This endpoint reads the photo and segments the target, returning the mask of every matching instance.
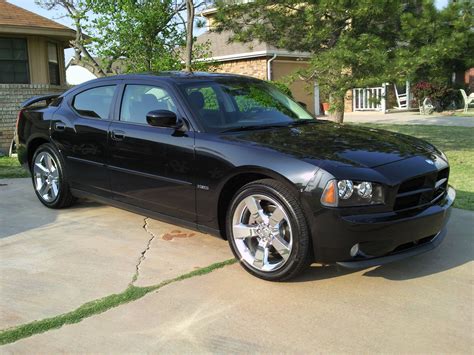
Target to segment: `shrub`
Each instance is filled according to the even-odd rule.
[[[458,96],[459,96],[458,91],[444,84],[440,84],[432,83],[424,81],[420,81],[412,87],[412,93],[419,105],[420,105],[427,96],[430,99],[436,110],[436,111],[440,111],[448,109],[454,109],[456,106],[459,99]]]

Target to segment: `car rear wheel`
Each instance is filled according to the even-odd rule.
[[[311,261],[310,242],[306,221],[301,207],[294,193],[283,184],[272,179],[264,179],[247,184],[237,192],[230,205],[227,217],[227,233],[230,246],[234,254],[240,261],[243,267],[252,274],[263,279],[274,281],[283,281],[294,277],[307,267]]]
[[[40,146],[36,151],[33,157],[31,165],[32,179],[35,192],[40,201],[47,207],[56,209],[63,208],[72,205],[75,200],[70,191],[68,182],[64,173],[64,164],[57,150],[52,144],[47,143]]]

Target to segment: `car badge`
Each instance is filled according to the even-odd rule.
[[[426,159],[425,161],[429,164],[431,165],[435,165],[435,162],[434,161],[430,159]]]

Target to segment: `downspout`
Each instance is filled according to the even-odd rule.
[[[270,81],[272,80],[272,73],[271,66],[271,62],[276,59],[277,55],[275,52],[272,57],[267,62],[267,80]]]

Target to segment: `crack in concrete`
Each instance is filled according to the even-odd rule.
[[[151,245],[156,236],[154,233],[149,230],[148,225],[148,217],[144,217],[144,223],[142,227],[145,231],[145,232],[151,236],[148,240],[146,247],[141,253],[140,257],[139,257],[135,268],[135,272],[129,285],[132,286],[138,279],[140,271],[140,267],[142,263],[146,258],[146,254],[151,247]]]

